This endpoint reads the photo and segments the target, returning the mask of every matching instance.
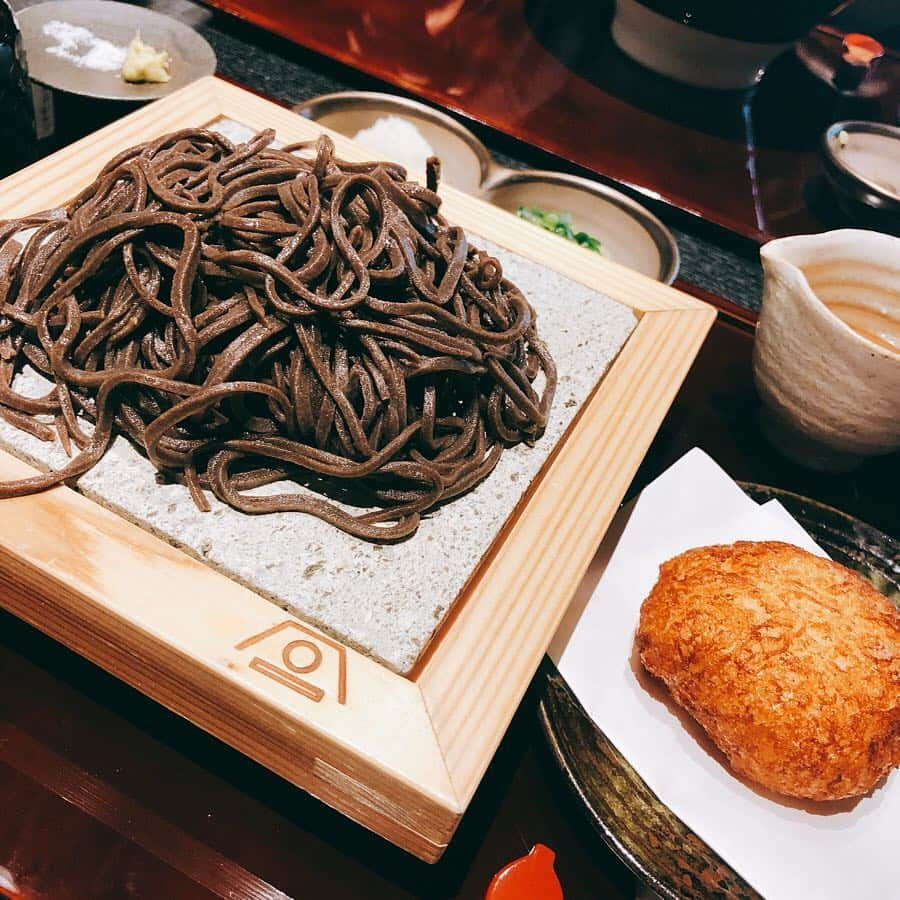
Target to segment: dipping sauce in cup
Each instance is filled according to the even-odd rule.
[[[808,467],[826,470],[846,470],[860,463],[865,456],[889,453],[900,449],[900,238],[869,231],[846,229],[815,235],[784,238],[769,242],[760,250],[765,276],[762,308],[754,347],[753,374],[763,405],[762,425],[766,435],[785,455]]]

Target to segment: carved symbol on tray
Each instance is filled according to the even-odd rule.
[[[235,650],[241,650],[265,643],[265,652],[273,657],[269,659],[255,655],[248,664],[250,668],[318,703],[326,696],[326,689],[321,685],[300,676],[317,672],[319,681],[326,675],[326,682],[331,680],[323,669],[333,668],[333,660],[336,659],[336,678],[337,702],[342,705],[346,703],[346,651],[342,645],[296,621],[288,620],[235,644]],[[278,642],[268,640],[285,631],[294,633],[290,635],[292,639],[280,646],[280,659],[276,663]],[[326,662],[326,656],[332,663]]]

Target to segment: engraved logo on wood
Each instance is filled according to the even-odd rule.
[[[258,655],[251,659],[249,667],[317,703],[322,701],[326,695],[326,688],[336,689],[338,704],[346,704],[346,651],[342,645],[296,621],[288,620],[239,642],[234,649],[240,651],[256,645],[258,653],[265,653],[269,658]],[[314,680],[301,677],[314,674]]]

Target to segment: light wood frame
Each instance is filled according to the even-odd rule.
[[[0,605],[219,738],[422,859],[436,861],[451,838],[603,534],[716,315],[711,307],[568,243],[483,202],[444,187],[444,215],[463,227],[608,295],[633,309],[639,321],[630,338],[478,569],[423,660],[409,677],[402,677],[303,624],[259,596],[67,487],[0,503]],[[316,137],[324,128],[219,79],[207,78],[145,107],[0,183],[0,219],[59,205],[91,180],[105,161],[125,147],[180,127],[204,125],[223,115],[257,128],[272,127],[288,142]],[[0,451],[0,480],[27,475],[31,467]],[[342,158],[363,160],[369,155],[341,135],[331,134]],[[322,659],[313,681],[291,655],[295,649]]]

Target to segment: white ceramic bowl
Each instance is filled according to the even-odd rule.
[[[307,118],[352,138],[361,130],[369,128],[378,120],[387,116],[397,116],[408,121],[416,127],[442,161],[441,180],[467,193],[476,194],[487,178],[492,165],[490,154],[472,132],[447,114],[417,101],[395,95],[372,92],[353,91],[322,95],[294,106],[294,111]]]

